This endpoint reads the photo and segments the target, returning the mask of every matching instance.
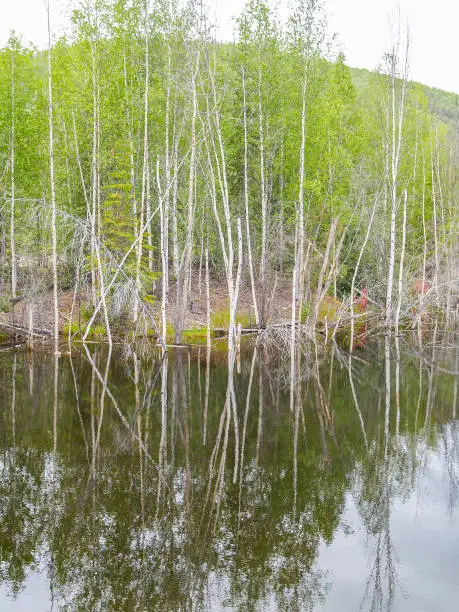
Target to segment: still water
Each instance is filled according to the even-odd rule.
[[[458,350],[451,339],[423,345],[422,353],[414,346],[389,344],[382,339],[350,358],[336,347],[301,360],[291,386],[289,358],[264,349],[248,350],[230,373],[223,353],[201,349],[177,351],[164,358],[147,351],[118,350],[110,354],[98,347],[61,357],[4,352],[0,358],[0,609],[5,611],[90,610],[187,610],[448,611],[459,610],[459,495]]]

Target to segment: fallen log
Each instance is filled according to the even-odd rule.
[[[264,330],[257,328],[241,328],[241,332],[243,335],[246,334],[252,334],[257,333]],[[225,328],[211,328],[211,332],[226,333],[228,333],[228,329],[227,327]]]
[[[4,352],[11,351],[16,349],[21,348],[25,345],[25,341],[24,341],[19,344],[12,345],[8,345],[10,346],[0,348],[0,352]]]
[[[6,333],[10,335],[17,336],[23,336],[27,337],[31,335],[35,337],[45,337],[52,336],[52,332],[50,330],[36,329],[29,330],[28,328],[22,326],[9,324],[5,323],[0,323],[0,329]]]

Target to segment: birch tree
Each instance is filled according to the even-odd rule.
[[[49,130],[49,171],[51,199],[51,225],[52,247],[52,267],[53,289],[54,321],[53,334],[55,356],[59,355],[59,319],[58,286],[58,264],[57,241],[55,178],[54,157],[53,93],[52,84],[52,67],[51,52],[52,48],[51,39],[51,21],[50,4],[48,0],[47,7],[48,49],[48,108]]]
[[[399,76],[400,55],[399,51],[400,35],[398,41],[394,42],[390,53],[386,56],[387,70],[390,81],[389,103],[387,107],[389,129],[388,138],[388,189],[390,196],[390,224],[389,257],[386,302],[386,312],[385,321],[386,327],[391,327],[393,322],[393,290],[396,248],[396,224],[399,195],[399,175],[401,152],[403,136],[403,127],[405,107],[405,101],[408,79],[408,61],[409,41],[408,37],[403,60],[402,72]],[[399,77],[402,83],[398,82]]]

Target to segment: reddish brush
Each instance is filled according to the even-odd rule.
[[[356,310],[360,312],[364,312],[367,310],[369,301],[368,298],[368,290],[369,289],[365,288],[361,291],[361,297],[357,300],[355,302],[355,306]]]
[[[415,295],[425,295],[431,288],[431,284],[428,280],[417,279],[414,284],[412,288],[412,294]]]

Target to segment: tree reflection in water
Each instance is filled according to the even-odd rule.
[[[20,354],[1,356],[0,462],[2,473],[0,484],[0,581],[12,599],[26,586],[31,570],[47,579],[54,606],[71,609],[142,610],[213,609],[219,604],[238,609],[270,609],[311,610],[326,599],[334,578],[320,565],[320,544],[334,542],[349,494],[354,498],[367,535],[368,575],[362,577],[360,593],[362,610],[392,610],[397,590],[404,591],[397,576],[396,544],[390,532],[394,500],[407,499],[415,489],[430,449],[444,455],[450,513],[457,509],[458,491],[457,352],[436,351],[436,342],[417,353],[387,339],[382,344],[344,355],[335,343],[327,354],[316,351],[310,359],[298,358],[293,391],[284,382],[290,380],[289,364],[280,356],[257,347],[235,369],[235,356],[200,350],[153,354],[140,348],[120,353],[84,346],[67,358]]]

